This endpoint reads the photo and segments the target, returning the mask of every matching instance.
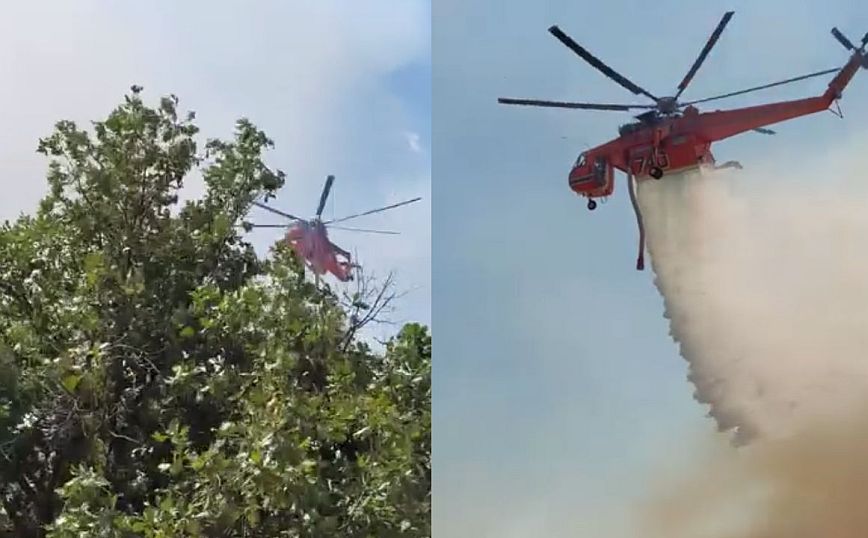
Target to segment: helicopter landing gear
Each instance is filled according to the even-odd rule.
[[[656,166],[652,167],[651,167],[649,171],[649,175],[653,178],[659,180],[663,175],[663,170],[660,168]]]
[[[597,202],[592,199],[589,199],[587,205],[587,207],[589,211],[593,211],[597,206]]]

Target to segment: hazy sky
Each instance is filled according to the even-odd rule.
[[[647,2],[636,0],[515,2],[441,0],[433,13],[434,255],[434,320],[438,329],[434,390],[434,455],[435,535],[456,537],[627,536],[633,503],[647,492],[649,478],[663,462],[673,466],[689,454],[697,438],[714,431],[705,409],[693,400],[685,365],[670,338],[651,272],[635,272],[636,228],[622,176],[616,177],[616,195],[591,214],[567,186],[567,172],[579,152],[617,136],[617,126],[631,119],[624,113],[531,109],[497,105],[497,96],[631,103],[636,98],[580,60],[546,31],[554,23],[616,69],[657,95],[671,93],[692,63],[725,10],[734,9],[735,17],[683,97],[696,99],[842,65],[849,55],[828,33],[835,24],[855,42],[868,30],[868,14],[857,0],[794,2]],[[774,159],[798,159],[808,151],[823,152],[865,130],[868,111],[866,72],[860,71],[841,102],[844,120],[825,112],[776,126],[777,137],[749,133],[714,146],[719,161],[738,159],[746,166]],[[829,79],[822,78],[716,103],[720,109],[816,95],[823,92]]]
[[[71,118],[82,124],[102,118],[120,102],[132,84],[143,85],[145,100],[154,106],[163,94],[176,93],[184,110],[195,109],[203,137],[230,136],[236,119],[245,115],[265,131],[277,144],[266,160],[288,174],[287,186],[273,203],[286,211],[308,215],[314,212],[326,174],[338,176],[325,216],[340,216],[418,196],[426,198],[418,204],[354,222],[361,227],[400,230],[401,236],[365,235],[334,231],[334,242],[358,254],[363,263],[378,274],[397,269],[401,290],[413,290],[401,302],[394,319],[430,322],[430,102],[431,98],[430,1],[308,2],[153,1],[149,2],[111,2],[104,0],[5,2],[0,27],[0,181],[5,194],[0,197],[0,218],[13,218],[23,211],[31,211],[45,191],[45,162],[35,151],[38,137],[50,134],[54,121]],[[264,249],[279,235],[273,230],[258,233],[254,242]]]

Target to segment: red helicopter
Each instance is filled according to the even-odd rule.
[[[352,262],[350,253],[331,242],[326,228],[368,233],[389,234],[398,234],[399,232],[343,227],[334,225],[341,222],[403,206],[421,200],[417,198],[341,218],[323,221],[321,217],[335,178],[330,174],[326,179],[315,217],[308,220],[277,210],[254,200],[253,205],[294,221],[289,224],[260,224],[244,223],[245,229],[260,228],[288,228],[285,239],[296,254],[314,274],[318,280],[322,274],[329,272],[342,282],[353,280],[352,269],[359,267]]]
[[[667,173],[681,172],[694,168],[742,168],[738,162],[732,160],[718,167],[710,150],[711,143],[749,131],[772,134],[765,126],[829,109],[832,103],[837,101],[859,67],[868,68],[868,56],[865,52],[868,33],[861,39],[861,46],[857,48],[836,28],[831,29],[833,35],[852,55],[843,67],[824,70],[756,87],[683,103],[678,100],[714,46],[734,13],[726,12],[688,72],[678,86],[675,96],[657,97],[624,77],[583,48],[556,26],[549,27],[549,32],[581,58],[623,87],[637,95],[641,94],[653,100],[654,104],[607,104],[500,98],[497,102],[504,104],[558,108],[619,111],[648,110],[634,117],[639,121],[619,126],[619,137],[580,154],[569,174],[569,186],[577,194],[588,198],[588,210],[594,210],[598,204],[594,199],[610,196],[614,189],[614,168],[628,175],[630,197],[636,212],[640,235],[640,249],[636,269],[644,269],[644,231],[638,205],[636,201],[634,180],[659,179]],[[722,111],[699,112],[694,105],[791,83],[836,72],[825,92],[821,96]]]

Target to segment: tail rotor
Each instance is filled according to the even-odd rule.
[[[841,43],[844,48],[850,51],[856,50],[856,48],[849,39],[840,32],[837,27],[833,27],[831,31],[832,35]]]
[[[868,55],[866,55],[865,50],[868,45],[868,31],[863,37],[860,42],[860,46],[858,48],[841,32],[836,27],[831,30],[832,34],[839,43],[841,43],[844,48],[860,55],[862,67],[868,69]]]
[[[862,67],[868,70],[868,56],[864,52],[868,43],[868,32],[866,32],[861,41],[861,46],[860,51],[862,51]]]

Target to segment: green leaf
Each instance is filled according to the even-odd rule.
[[[260,519],[259,512],[257,508],[251,508],[246,511],[245,516],[248,524],[252,527],[257,527],[259,523]]]
[[[198,456],[193,458],[190,462],[190,466],[194,471],[198,471],[204,468],[206,461],[205,457]]]
[[[81,376],[76,374],[69,374],[62,379],[62,384],[65,389],[70,393],[74,392],[79,383],[81,379]]]
[[[189,338],[193,337],[196,333],[195,329],[194,328],[189,326],[185,326],[180,332],[180,337],[185,338]]]

